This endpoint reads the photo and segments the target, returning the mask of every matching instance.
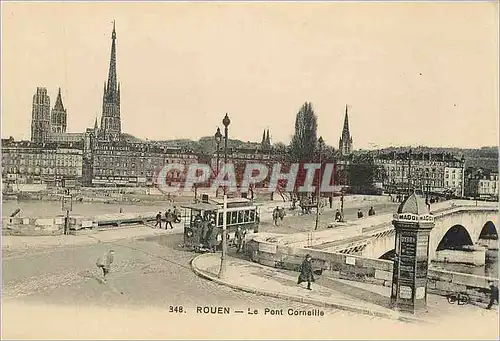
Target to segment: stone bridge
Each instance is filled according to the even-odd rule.
[[[433,209],[432,213],[435,217],[435,226],[431,233],[429,248],[429,260],[437,260],[437,251],[466,246],[483,245],[489,248],[498,248],[498,231],[496,225],[498,218],[498,206],[484,203],[475,206],[475,202],[467,201],[455,201],[441,204]],[[370,226],[368,222],[359,221],[359,224],[369,225],[362,228],[362,234],[328,243],[312,246],[312,248],[330,252],[353,254],[369,258],[388,258],[394,253],[395,243],[395,230],[391,223],[392,215],[383,215],[378,219],[386,221]]]

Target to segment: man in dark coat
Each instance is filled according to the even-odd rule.
[[[169,208],[168,210],[165,214],[166,220],[166,225],[165,229],[168,229],[168,225],[170,225],[170,228],[173,229],[173,227],[172,222],[174,221],[174,217],[172,212]]]
[[[161,220],[162,220],[161,216],[161,212],[159,212],[156,216],[156,223],[154,227],[160,226],[159,227],[161,230]]]
[[[491,308],[495,301],[496,301],[498,305],[499,295],[499,290],[497,286],[492,282],[490,282],[490,301],[486,309],[491,309]]]
[[[311,282],[315,281],[313,273],[312,264],[312,258],[308,253],[305,258],[300,267],[300,274],[298,280],[298,284],[300,284],[307,281],[307,289],[312,291],[311,286]]]
[[[207,231],[206,232],[206,240],[205,238],[207,248],[212,252],[216,252],[217,244],[217,237],[218,231],[213,221],[208,221],[206,227]]]
[[[336,222],[340,222],[341,220],[341,214],[339,210],[337,208],[335,215],[335,220]]]

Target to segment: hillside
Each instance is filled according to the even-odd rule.
[[[415,152],[428,152],[439,153],[443,152],[450,153],[458,157],[464,156],[466,167],[481,168],[493,170],[498,170],[499,151],[497,147],[492,146],[484,147],[477,149],[441,148],[420,146],[418,147],[389,147],[376,150],[360,150],[354,151],[355,155],[364,153],[383,152],[400,152],[408,150],[410,148]],[[150,142],[157,143],[171,147],[183,148],[190,149],[201,154],[210,154],[216,151],[216,144],[213,136],[204,136],[197,141],[186,139],[179,139],[160,141],[148,141]],[[228,148],[258,148],[261,143],[234,139],[229,139],[228,144]],[[281,149],[286,148],[283,143],[278,142],[273,145]],[[133,141],[143,141],[127,134],[127,139]],[[220,147],[222,152],[223,146],[223,142]]]
[[[484,147],[477,149],[444,148],[426,147],[422,146],[420,147],[411,147],[414,152],[429,152],[438,153],[443,152],[450,153],[458,157],[464,156],[466,167],[483,168],[493,170],[498,170],[499,152],[498,147]],[[410,147],[390,147],[377,150],[378,152],[407,151]]]

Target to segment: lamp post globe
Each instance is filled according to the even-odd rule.
[[[228,125],[229,126],[231,122],[231,121],[227,113],[226,114],[222,122],[222,123],[227,130]]]
[[[214,136],[217,144],[221,144],[220,143],[222,140],[222,135],[220,131],[220,128],[218,127],[216,132]]]

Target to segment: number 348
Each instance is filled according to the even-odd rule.
[[[169,312],[174,313],[183,313],[185,312],[183,306],[169,306]]]

